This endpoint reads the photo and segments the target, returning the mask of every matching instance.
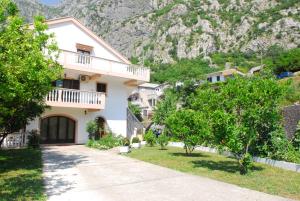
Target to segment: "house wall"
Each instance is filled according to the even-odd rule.
[[[98,79],[98,80],[80,83],[80,90],[96,91],[96,82],[102,82],[107,84],[107,94],[106,98],[105,109],[100,111],[92,112],[88,112],[85,114],[85,109],[73,108],[53,107],[45,111],[45,113],[41,115],[41,117],[34,120],[27,125],[26,130],[29,131],[36,129],[40,130],[40,119],[48,116],[59,115],[70,117],[75,120],[77,125],[75,143],[80,144],[87,142],[88,138],[88,133],[85,131],[87,122],[95,119],[98,117],[103,117],[106,121],[108,128],[116,135],[121,135],[125,137],[127,136],[127,109],[128,105],[127,98],[134,88],[128,87],[121,81],[116,78],[111,78],[107,77]]]
[[[96,82],[107,83],[107,91],[105,105],[105,110],[89,112],[88,110],[78,108],[56,107],[52,107],[51,109],[47,109],[44,114],[34,120],[27,125],[26,130],[29,131],[35,129],[40,129],[40,120],[45,117],[59,115],[69,117],[76,121],[76,134],[75,143],[80,144],[85,143],[88,139],[88,133],[85,131],[87,122],[102,116],[106,121],[108,127],[114,134],[118,135],[127,136],[127,110],[128,104],[127,99],[131,93],[136,88],[127,86],[123,83],[128,80],[126,78],[103,75],[96,80],[80,83],[80,90],[89,91],[96,91]],[[93,51],[91,55],[111,60],[122,62],[121,59],[114,54],[104,46],[93,38],[73,22],[72,21],[49,25],[48,33],[54,33],[56,41],[60,49],[77,52],[76,43],[87,45],[93,47]],[[84,72],[65,69],[64,76],[69,79],[79,79],[79,74],[86,74]]]
[[[214,75],[216,76],[211,76],[212,80],[212,83],[223,81],[225,81],[225,77],[222,75]],[[220,76],[220,81],[217,81],[217,76]]]
[[[58,24],[50,25],[49,26],[49,32],[55,34],[55,39],[60,49],[68,50],[70,51],[77,52],[76,45],[76,43],[87,45],[94,47],[93,52],[91,52],[91,55],[103,58],[117,61],[121,61],[121,60],[104,47],[100,45],[97,41],[88,35],[80,28],[71,22],[66,22]]]

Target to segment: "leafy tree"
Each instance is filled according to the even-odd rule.
[[[169,139],[169,138],[164,131],[162,134],[158,136],[157,141],[158,144],[160,145],[161,149],[166,149],[164,148],[168,145]]]
[[[141,110],[138,106],[133,104],[130,102],[129,101],[128,106],[130,110],[139,121],[143,121],[142,115],[141,114]]]
[[[246,173],[251,163],[251,155],[258,151],[256,147],[261,147],[265,144],[271,142],[269,134],[274,130],[278,129],[281,117],[279,110],[279,105],[280,101],[283,96],[285,87],[278,84],[274,78],[270,78],[255,76],[247,78],[236,77],[214,88],[210,88],[209,85],[203,86],[193,98],[193,103],[191,100],[191,106],[194,110],[202,112],[205,116],[211,127],[215,143],[220,146],[228,149],[235,154],[239,162],[240,168],[242,174]]]
[[[92,121],[88,121],[86,125],[86,132],[90,133],[89,134],[89,139],[95,139],[96,136],[99,131],[98,125],[96,121],[94,120],[90,120]]]
[[[193,110],[186,109],[182,109],[174,113],[169,117],[167,118],[166,122],[166,126],[167,126],[169,130],[175,138],[183,142],[186,153],[188,156],[194,150],[197,145],[200,145],[206,141],[209,137],[209,127],[207,122],[203,114],[200,113]]]
[[[153,120],[154,122],[155,123],[159,125],[165,125],[165,121],[172,113],[176,111],[178,99],[175,93],[171,90],[166,90],[164,96],[164,98],[159,102],[154,110]]]
[[[276,73],[280,73],[284,71],[293,71],[291,72],[299,71],[300,69],[300,48],[294,48],[296,49],[292,49],[278,53],[274,56],[273,54],[271,58],[266,59],[264,63],[269,67]]]
[[[152,146],[150,147],[154,146],[156,139],[156,138],[152,130],[151,129],[148,131],[147,132],[144,137],[144,138],[147,143],[147,145]]]
[[[46,106],[44,102],[45,97],[52,88],[51,82],[57,79],[61,73],[61,69],[55,60],[58,55],[58,49],[53,40],[52,35],[45,33],[47,25],[43,23],[44,17],[36,17],[34,21],[34,25],[30,27],[24,23],[23,19],[19,17],[17,6],[11,0],[2,0],[0,6],[0,134],[0,146],[8,134],[18,131],[22,128],[31,120],[42,113]]]
[[[184,81],[190,79],[202,79],[203,75],[219,70],[220,69],[212,68],[210,67],[208,62],[201,57],[197,57],[199,58],[191,59],[182,59],[173,64],[156,64],[152,65],[151,70],[155,73],[151,76],[151,80],[155,82],[159,82],[162,83],[166,82],[170,83],[174,83],[178,81]]]

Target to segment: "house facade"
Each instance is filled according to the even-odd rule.
[[[129,98],[132,104],[137,105],[141,110],[143,119],[148,119],[152,117],[154,108],[161,97],[163,95],[164,91],[168,86],[167,84],[143,83],[145,84],[143,84],[139,85],[137,89],[133,91]]]
[[[223,82],[227,80],[229,78],[233,77],[235,75],[245,76],[245,74],[237,70],[238,69],[230,68],[232,69],[227,69],[222,71],[214,72],[206,75],[208,83],[209,82],[214,83],[219,82]]]
[[[150,69],[139,66],[133,65],[123,56],[109,45],[102,39],[85,27],[76,19],[68,17],[46,21],[49,27],[48,32],[53,34],[60,50],[60,54],[57,61],[63,66],[63,74],[61,79],[52,83],[55,88],[50,92],[46,98],[46,104],[50,106],[42,115],[27,125],[26,131],[36,130],[40,131],[42,143],[50,144],[53,143],[71,143],[80,144],[85,143],[88,139],[88,134],[86,131],[86,123],[91,120],[96,120],[99,128],[99,135],[104,135],[109,132],[127,137],[127,117],[128,97],[137,86],[150,81]]]

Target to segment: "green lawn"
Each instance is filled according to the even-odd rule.
[[[35,150],[31,149],[19,149],[15,150],[0,150],[0,200],[3,201],[11,200],[18,201],[46,200],[46,196],[44,194],[44,190],[42,176],[42,168],[41,151],[38,149]]]
[[[159,147],[144,147],[144,148],[132,151],[128,156],[134,158],[155,164],[180,171],[208,177],[217,180],[237,185],[243,187],[276,195],[300,200],[300,173],[285,170],[258,163],[255,163],[250,173],[244,176],[240,175],[236,160],[221,155],[202,152],[195,152],[190,156],[186,156],[183,149],[170,147],[166,150],[160,150]]]

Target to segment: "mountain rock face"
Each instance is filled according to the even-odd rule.
[[[135,57],[141,60],[147,60],[166,63],[172,62],[179,58],[194,58],[200,56],[207,57],[210,53],[235,51],[250,52],[259,52],[273,45],[278,45],[287,49],[291,48],[300,47],[300,0],[294,0],[132,0],[93,0],[89,1],[81,0],[64,0],[58,5],[54,7],[44,6],[37,1],[27,0],[15,0],[19,6],[23,15],[30,21],[33,15],[42,14],[49,18],[72,16],[78,19],[95,32],[100,35],[114,47],[130,58]]]

